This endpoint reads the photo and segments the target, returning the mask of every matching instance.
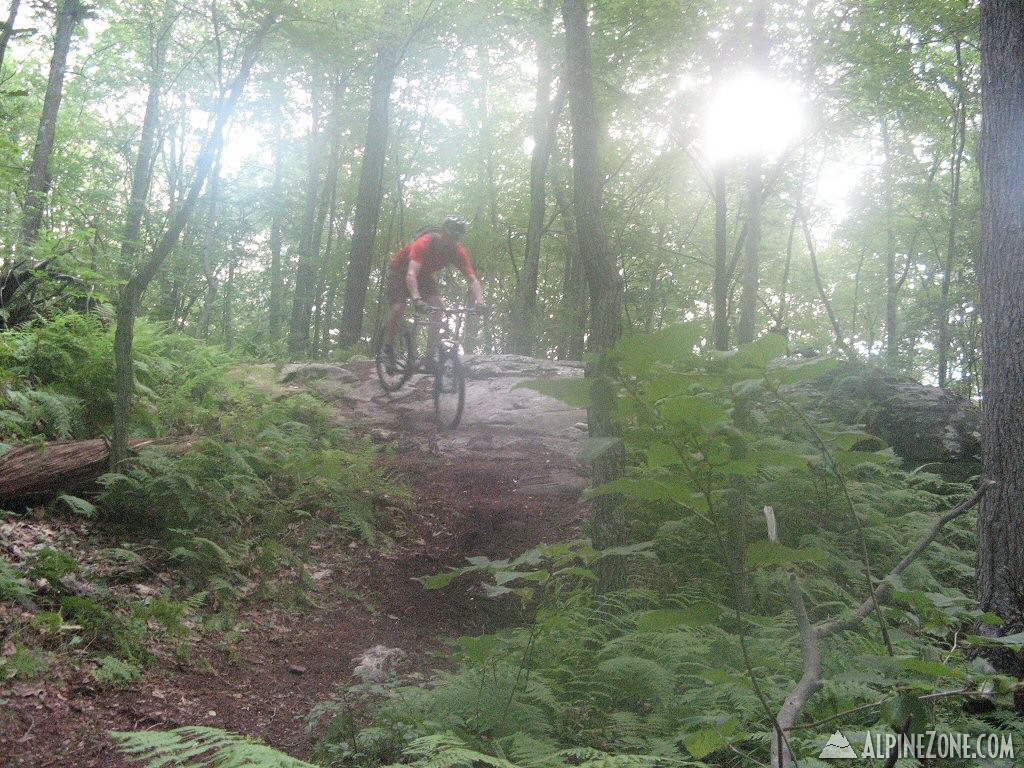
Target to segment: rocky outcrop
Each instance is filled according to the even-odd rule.
[[[978,473],[981,465],[981,409],[969,400],[947,390],[922,384],[908,377],[898,375],[861,363],[844,363],[828,374],[796,388],[820,414],[840,423],[851,425],[862,425],[865,431],[885,441],[910,469],[925,465],[932,470],[964,477]]]

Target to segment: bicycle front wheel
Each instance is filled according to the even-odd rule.
[[[376,371],[382,387],[388,393],[399,390],[411,376],[414,368],[414,355],[411,330],[405,329],[395,335],[393,346],[393,355],[389,356],[382,347],[378,352],[376,358]]]
[[[465,401],[465,375],[460,354],[454,350],[440,352],[435,364],[434,377],[434,390],[435,422],[441,430],[455,430],[459,424],[463,413]]]

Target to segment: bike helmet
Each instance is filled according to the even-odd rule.
[[[467,223],[465,219],[457,215],[446,217],[442,225],[442,229],[456,237],[460,237],[465,234],[467,227]]]

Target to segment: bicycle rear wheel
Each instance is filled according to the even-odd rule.
[[[376,371],[382,387],[386,392],[393,392],[399,390],[412,375],[414,368],[414,351],[412,341],[412,332],[407,328],[396,334],[393,345],[393,358],[389,360],[383,346],[379,349],[376,358]]]
[[[459,424],[463,413],[465,401],[465,376],[460,354],[455,349],[441,351],[435,364],[434,377],[434,390],[435,422],[441,430],[455,430]]]

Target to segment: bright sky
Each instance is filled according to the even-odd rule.
[[[793,85],[772,80],[753,73],[742,73],[725,82],[713,95],[705,117],[705,139],[708,157],[713,163],[732,158],[756,154],[770,158],[780,153],[799,138],[805,124],[804,109],[797,88]]]

